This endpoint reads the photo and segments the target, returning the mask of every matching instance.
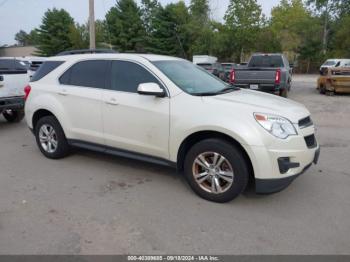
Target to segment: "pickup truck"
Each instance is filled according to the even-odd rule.
[[[282,54],[253,54],[246,66],[234,68],[231,72],[230,78],[230,82],[237,87],[246,88],[270,93],[282,96],[283,97],[287,97],[291,87],[292,75],[292,69],[286,57]]]
[[[24,116],[24,87],[29,83],[29,78],[26,67],[24,63],[16,59],[12,58],[1,58],[0,61],[0,112],[8,122],[18,122],[22,120]]]

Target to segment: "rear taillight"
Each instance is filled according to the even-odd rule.
[[[275,79],[275,84],[280,84],[281,80],[281,70],[279,69],[276,70]]]
[[[28,100],[27,99],[29,95],[31,90],[31,87],[32,86],[28,85],[24,88],[25,97],[24,95],[24,100]]]
[[[234,83],[235,81],[235,71],[233,68],[230,73],[230,83]]]

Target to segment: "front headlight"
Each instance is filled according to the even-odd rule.
[[[295,128],[291,122],[287,119],[279,116],[260,113],[254,113],[255,120],[266,130],[273,135],[278,138],[285,139],[290,136],[293,135],[297,135],[297,132]]]

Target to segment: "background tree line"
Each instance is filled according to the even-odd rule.
[[[290,60],[306,61],[310,67],[310,63],[319,63],[328,57],[350,57],[350,0],[281,0],[278,6],[274,7],[269,18],[262,13],[262,9],[256,0],[230,0],[223,22],[212,20],[210,14],[209,0],[192,0],[188,6],[182,1],[165,5],[156,0],[142,0],[140,6],[133,0],[117,0],[115,5],[106,14],[105,19],[96,21],[96,41],[98,47],[112,48],[121,52],[146,52],[176,56],[191,59],[193,55],[204,54],[217,56],[220,60],[242,62],[253,52],[284,52],[288,54]],[[62,51],[72,49],[88,48],[89,44],[88,24],[77,24],[68,12],[62,9],[50,9],[44,14],[41,26],[28,33],[21,30],[15,37],[19,45],[36,45],[41,56],[50,56]]]

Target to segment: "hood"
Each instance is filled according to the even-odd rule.
[[[212,102],[217,105],[217,102],[225,104],[227,106],[232,106],[234,110],[239,110],[243,109],[242,106],[251,113],[267,113],[277,115],[284,117],[288,119],[294,123],[298,123],[299,120],[306,117],[310,115],[310,113],[305,106],[299,103],[289,99],[283,98],[278,96],[256,91],[241,89],[241,90],[232,92],[225,94],[214,96],[203,97],[203,101]]]

